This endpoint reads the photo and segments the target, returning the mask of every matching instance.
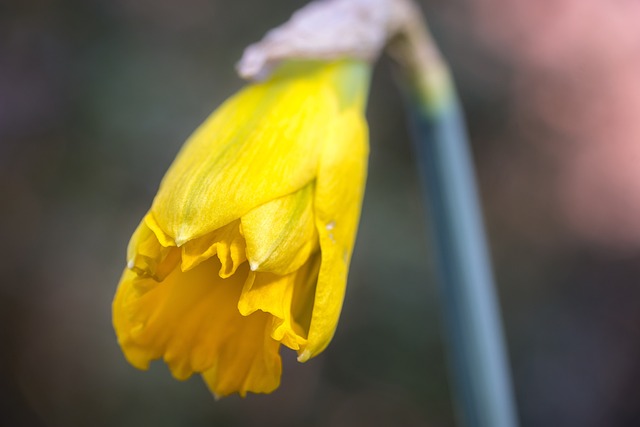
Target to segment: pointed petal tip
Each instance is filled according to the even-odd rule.
[[[311,351],[310,351],[307,349],[298,355],[297,360],[302,363],[307,362],[311,357]]]

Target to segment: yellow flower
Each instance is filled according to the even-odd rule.
[[[280,343],[298,352],[298,359],[303,363],[326,348],[334,333],[344,297],[347,274],[359,218],[365,180],[368,151],[367,126],[363,116],[370,71],[368,64],[351,59],[330,62],[292,61],[282,64],[267,81],[250,85],[227,101],[191,136],[165,176],[151,208],[130,239],[126,266],[113,303],[113,322],[120,346],[131,365],[145,370],[151,360],[163,358],[177,379],[185,379],[195,372],[200,373],[215,396],[249,392],[268,393],[278,387],[281,373]]]

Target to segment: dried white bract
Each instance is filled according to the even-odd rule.
[[[402,25],[400,21],[406,19],[406,0],[316,0],[295,13],[288,22],[268,32],[261,41],[248,47],[237,67],[239,75],[246,79],[260,80],[266,77],[277,63],[284,59],[314,59],[327,60],[348,57],[372,62],[377,58],[390,36],[397,32]]]

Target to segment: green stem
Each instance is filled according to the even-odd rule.
[[[469,427],[516,427],[517,419],[499,310],[484,230],[473,165],[462,113],[448,69],[431,41],[423,23],[414,23],[411,30],[400,35],[391,46],[396,57],[403,67],[406,89],[413,125],[416,157],[420,170],[424,193],[430,212],[430,224],[435,241],[440,280],[440,292],[453,372],[460,424]]]

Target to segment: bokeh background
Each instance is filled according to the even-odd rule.
[[[272,395],[214,401],[198,376],[180,384],[159,361],[146,374],[129,366],[120,353],[110,322],[110,302],[122,270],[127,240],[152,200],[161,177],[186,137],[219,103],[243,85],[232,68],[243,48],[289,16],[304,1],[212,0],[8,0],[0,5],[0,426],[257,426],[451,426],[455,424],[433,261],[405,124],[407,118],[394,81],[393,64],[385,58],[376,65],[368,110],[372,142],[368,186],[345,306],[335,340],[324,354],[302,366],[291,351],[283,351],[284,373],[281,388]],[[423,9],[456,78],[468,120],[501,302],[522,426],[640,426],[640,20],[640,3],[630,0],[422,0]]]

